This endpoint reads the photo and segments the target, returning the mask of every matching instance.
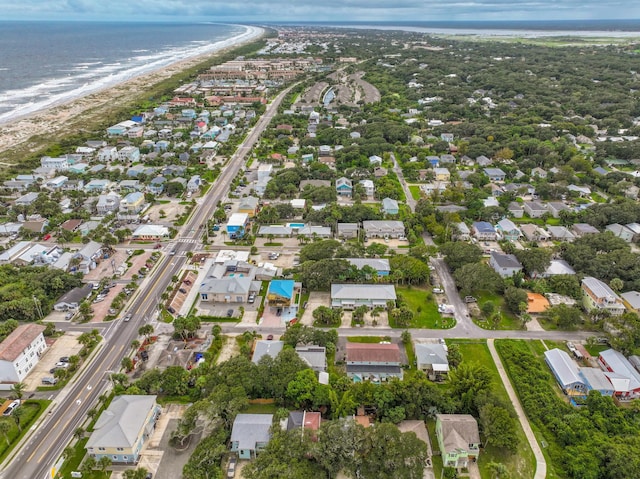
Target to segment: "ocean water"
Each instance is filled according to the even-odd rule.
[[[0,22],[0,124],[124,81],[130,78],[168,65],[187,58],[219,49],[235,42],[256,36],[260,29],[245,26],[198,23],[191,24],[149,23],[41,22]]]

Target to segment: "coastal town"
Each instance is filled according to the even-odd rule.
[[[637,43],[553,45],[431,36],[410,32],[286,26],[265,29],[262,38],[168,89],[161,98],[145,99],[100,129],[49,142],[42,151],[3,170],[0,185],[0,411],[2,478],[172,479],[317,477],[408,478],[634,478],[640,475],[636,462],[640,392],[640,114],[637,108]]]

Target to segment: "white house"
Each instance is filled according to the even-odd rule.
[[[45,327],[41,325],[31,323],[19,326],[0,344],[0,383],[14,383],[21,382],[35,366],[38,362],[42,352],[46,349],[46,345],[43,334]]]
[[[41,157],[41,164],[42,168],[52,169],[58,171],[66,171],[69,167],[69,163],[67,157],[56,158],[52,158],[48,156]]]

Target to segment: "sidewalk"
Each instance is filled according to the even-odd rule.
[[[545,479],[546,475],[546,461],[539,445],[532,430],[519,400],[514,390],[494,345],[494,339],[488,339],[487,344],[492,357],[495,363],[500,376],[511,401],[514,406],[519,421],[536,459],[536,470],[534,479]]]

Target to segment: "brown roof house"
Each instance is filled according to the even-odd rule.
[[[14,383],[21,382],[35,366],[38,362],[42,352],[46,349],[46,345],[43,334],[45,327],[37,324],[26,324],[18,327],[0,344],[0,383]]]
[[[397,344],[388,344],[354,343],[348,342],[346,346],[346,365],[347,375],[355,382],[370,381],[376,383],[395,377],[402,379],[403,375],[403,371],[401,367],[400,351]]]

